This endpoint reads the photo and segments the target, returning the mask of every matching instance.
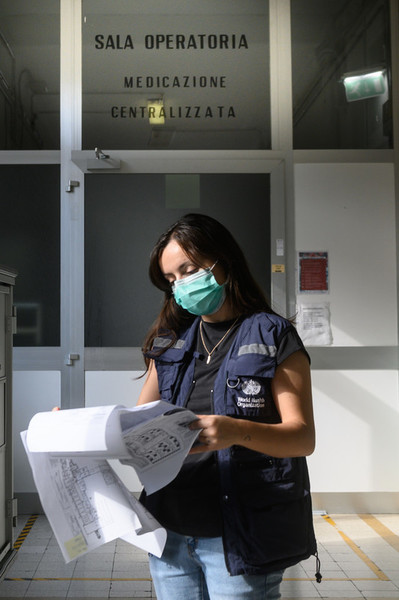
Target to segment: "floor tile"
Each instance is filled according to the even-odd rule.
[[[25,597],[26,592],[29,586],[29,582],[22,581],[22,582],[18,581],[14,582],[3,581],[0,585],[0,598],[10,598],[11,596],[18,597]]]
[[[76,592],[79,590],[83,592],[93,591],[97,591],[108,592],[111,585],[110,581],[75,580],[70,582],[70,586],[68,591],[69,595],[72,592]]]

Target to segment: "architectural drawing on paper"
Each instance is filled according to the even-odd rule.
[[[175,436],[168,431],[159,427],[151,427],[142,432],[138,435],[129,436],[128,432],[124,432],[124,439],[127,447],[130,453],[134,457],[136,464],[143,468],[150,464],[154,465],[165,458],[181,451],[182,447],[181,441]]]
[[[61,504],[75,537],[80,533],[86,538],[91,534],[95,534],[98,539],[101,539],[101,527],[99,523],[99,517],[91,496],[89,482],[90,478],[101,475],[106,485],[115,485],[115,477],[112,471],[104,461],[92,464],[91,468],[86,465],[81,466],[71,458],[51,458],[50,462],[53,475],[53,481],[57,489]]]

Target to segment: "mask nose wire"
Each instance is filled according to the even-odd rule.
[[[216,260],[214,264],[210,267],[205,267],[201,268],[201,270],[194,274],[194,275],[186,277],[182,277],[181,279],[176,280],[171,283],[172,289],[174,285],[178,285],[191,277],[198,276],[199,276],[204,272],[212,272],[212,271],[218,262],[218,260]]]

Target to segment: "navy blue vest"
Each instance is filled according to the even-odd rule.
[[[237,445],[217,452],[220,481],[220,499],[222,510],[224,548],[227,568],[232,575],[243,574],[261,574],[289,567],[317,552],[313,526],[309,477],[305,458],[275,458]],[[281,336],[291,325],[287,320],[272,314],[258,313],[244,319],[216,377],[213,393],[213,413],[268,423],[281,422],[270,394],[265,394],[265,387],[274,375],[276,367],[276,352]],[[147,355],[155,360],[161,398],[179,406],[186,406],[193,379],[196,353],[195,348],[200,317],[188,328],[166,351],[159,355],[159,350],[170,345],[170,337],[159,337],[155,339],[152,351]]]

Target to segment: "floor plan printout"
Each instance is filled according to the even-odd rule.
[[[42,505],[67,562],[115,538],[120,537],[156,555],[161,555],[166,539],[166,532],[154,518],[127,489],[108,462],[106,458],[120,458],[123,463],[134,467],[148,494],[164,486],[175,477],[199,432],[190,430],[187,425],[197,417],[187,409],[178,409],[165,402],[159,401],[131,409],[117,406],[38,413],[31,421],[27,432],[20,433],[22,438]]]

